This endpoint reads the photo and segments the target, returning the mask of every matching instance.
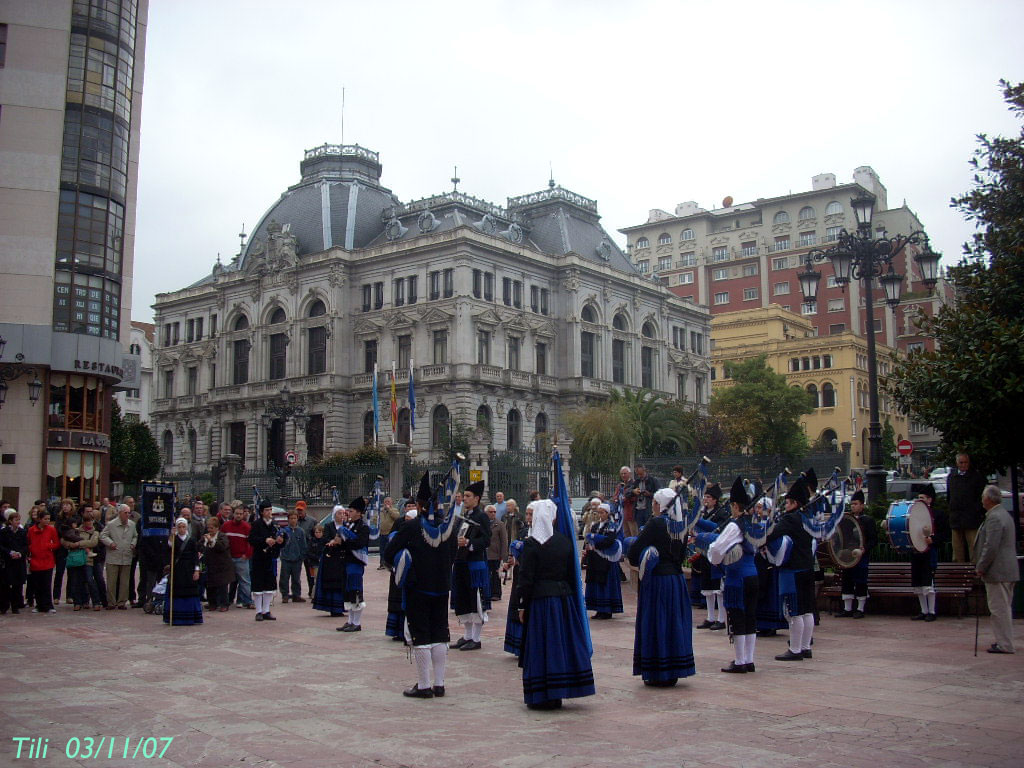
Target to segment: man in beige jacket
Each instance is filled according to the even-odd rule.
[[[978,530],[975,542],[976,570],[978,575],[984,582],[995,642],[987,649],[989,653],[1004,654],[1014,653],[1011,603],[1015,584],[1019,579],[1019,571],[1016,556],[1015,526],[1011,516],[1002,504],[1001,490],[993,484],[984,488],[981,501],[986,511],[985,519]]]
[[[134,553],[138,536],[135,522],[130,519],[130,507],[126,504],[118,504],[118,519],[107,524],[99,538],[106,547],[106,564],[105,568],[108,596],[108,609],[127,609],[129,597],[129,583]]]

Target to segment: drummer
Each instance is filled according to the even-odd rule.
[[[841,581],[841,591],[844,608],[836,617],[848,617],[860,619],[865,617],[864,610],[868,596],[868,570],[871,552],[877,543],[877,532],[874,519],[865,512],[865,498],[862,490],[858,490],[852,495],[847,513],[854,518],[860,527],[863,538],[862,542],[863,550],[857,565],[842,570]],[[852,608],[855,597],[857,602],[856,610]]]
[[[935,489],[931,483],[912,484],[912,492],[918,493],[918,499],[927,505],[931,513],[933,525],[931,531],[925,531],[925,540],[929,546],[925,552],[920,552],[912,547],[910,552],[911,572],[911,585],[918,597],[921,612],[911,619],[917,621],[936,621],[936,594],[934,586],[934,576],[938,562],[938,550],[948,533],[948,519],[945,513],[934,509]]]

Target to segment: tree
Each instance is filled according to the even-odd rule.
[[[156,477],[160,471],[161,461],[159,450],[155,439],[145,423],[124,420],[117,402],[112,400],[111,419],[111,441],[110,450],[111,480],[132,484]]]
[[[957,450],[969,451],[975,466],[987,471],[1019,466],[1024,458],[1024,446],[1012,426],[1024,422],[1024,203],[1024,130],[1014,138],[978,136],[979,146],[970,164],[975,170],[973,189],[950,203],[979,229],[964,247],[964,259],[948,271],[959,301],[944,307],[932,317],[920,315],[917,321],[923,335],[935,339],[936,351],[914,353],[896,367],[888,389],[901,407],[943,434],[940,456],[950,465]],[[1024,85],[1000,81],[1005,100],[1018,118],[1024,117]]]
[[[726,364],[727,374],[734,384],[715,391],[711,400],[711,413],[720,419],[729,439],[729,447],[734,450],[750,449],[755,454],[780,456],[788,460],[799,458],[808,450],[808,441],[799,422],[800,416],[813,412],[813,397],[802,389],[789,386],[783,376],[767,368],[765,355],[761,355],[744,361]]]
[[[615,473],[621,465],[631,461],[637,450],[637,432],[633,429],[626,411],[607,403],[603,403],[567,415],[567,421],[572,437],[572,460],[574,468],[603,473]]]
[[[692,433],[687,431],[687,424],[663,394],[647,389],[641,389],[636,391],[612,389],[611,393],[610,406],[621,411],[626,420],[627,429],[635,433],[633,442],[639,455],[665,455],[692,451],[694,443]]]
[[[897,460],[894,456],[897,450],[895,429],[887,417],[883,426],[881,438],[881,444],[882,462],[883,466],[891,468],[895,467]]]

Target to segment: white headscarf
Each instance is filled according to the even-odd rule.
[[[533,511],[531,532],[529,536],[543,545],[553,534],[553,528],[557,510],[556,504],[549,499],[541,499],[532,503]]]
[[[188,520],[184,517],[180,517],[175,520],[175,530],[174,532],[177,537],[183,541],[188,538],[191,532],[191,527]],[[186,527],[186,531],[185,534],[179,533],[177,529],[177,525],[184,523]]]
[[[662,514],[669,515],[669,506],[676,498],[676,491],[669,488],[662,488],[655,493],[653,497],[654,501],[658,502]]]

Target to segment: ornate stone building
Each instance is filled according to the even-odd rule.
[[[300,179],[269,209],[235,259],[189,287],[157,296],[153,426],[170,471],[206,466],[227,453],[240,454],[249,468],[261,468],[294,450],[299,461],[373,441],[372,385],[374,365],[379,366],[380,443],[391,442],[389,379],[394,365],[398,400],[397,440],[411,445],[414,457],[423,458],[443,441],[451,423],[473,431],[494,449],[534,448],[547,435],[564,434],[565,413],[607,395],[612,387],[646,387],[699,403],[707,402],[710,378],[708,310],[686,302],[638,271],[600,226],[596,202],[553,184],[541,192],[508,199],[504,208],[456,191],[404,204],[381,183],[379,155],[357,145],[325,145],[304,153]],[[415,382],[415,413],[410,412],[408,382],[411,371]]]

